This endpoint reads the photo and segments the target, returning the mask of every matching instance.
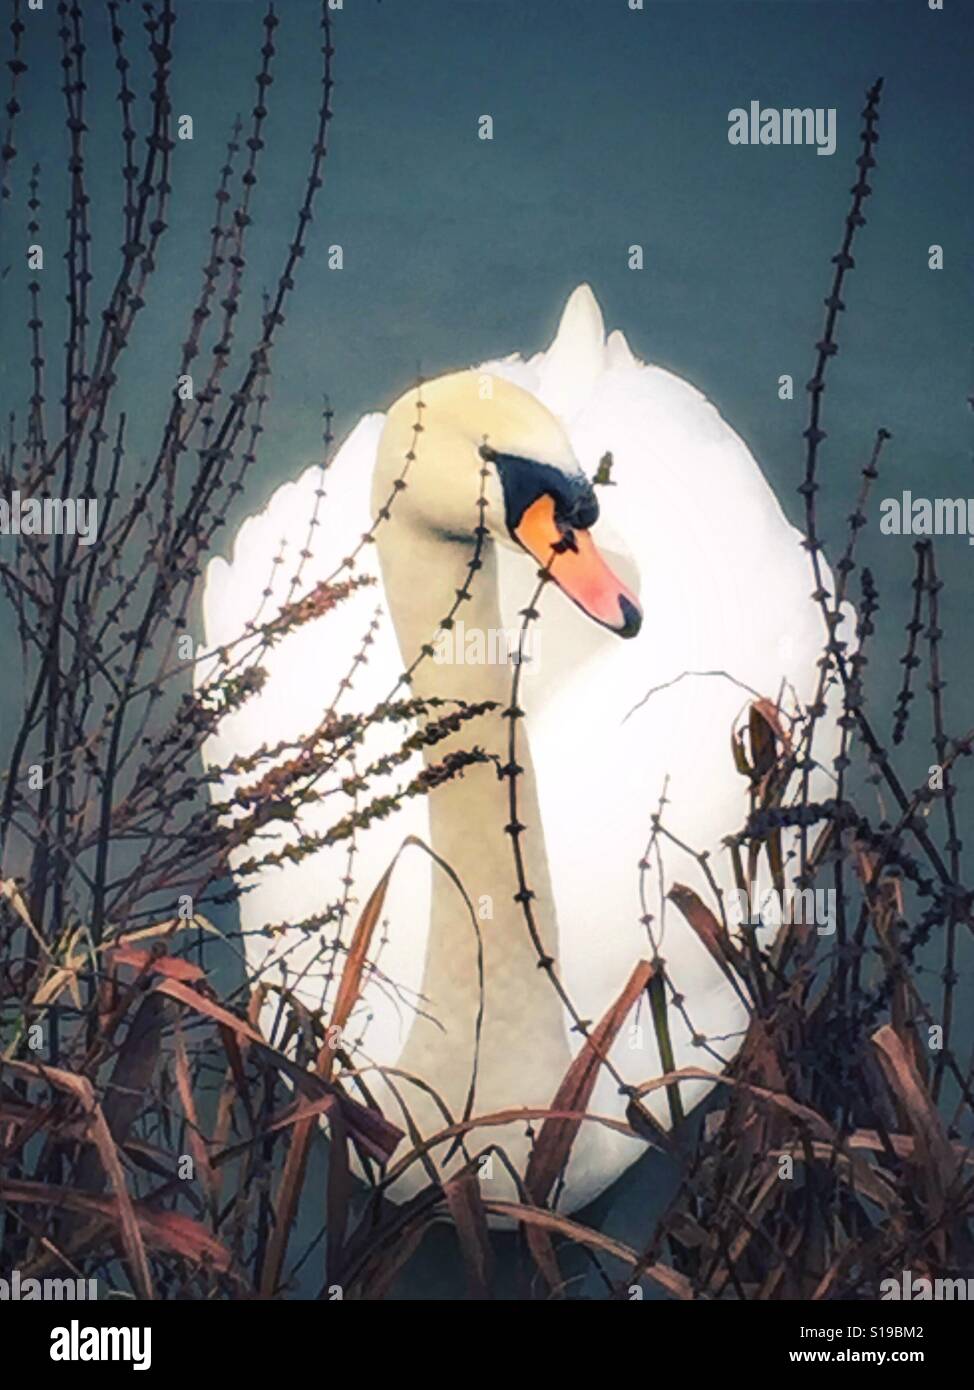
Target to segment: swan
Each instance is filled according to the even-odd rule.
[[[639,961],[660,955],[682,1006],[668,1009],[675,1066],[717,1070],[734,1056],[748,1020],[738,996],[664,892],[677,879],[712,901],[701,863],[666,840],[644,861],[654,815],[665,792],[664,823],[680,843],[710,853],[710,871],[725,891],[734,885],[722,838],[743,823],[748,785],[731,760],[730,734],[754,690],[774,699],[787,687],[797,708],[813,699],[823,638],[806,554],[751,452],[704,395],[669,370],[637,360],[620,330],[607,334],[594,292],[583,284],[570,295],[551,346],[527,360],[517,354],[425,382],[355,426],[326,471],[311,466],[238,529],[230,561],[214,557],[205,576],[204,617],[207,651],[229,644],[260,609],[266,617],[294,596],[293,567],[302,549],[301,593],[333,573],[363,536],[352,573],[373,581],[281,641],[260,659],[268,678],[257,695],[225,718],[203,751],[212,769],[266,745],[301,741],[329,709],[367,711],[394,697],[492,702],[494,707],[368,785],[359,805],[403,786],[456,749],[478,747],[486,757],[425,796],[412,796],[355,838],[247,876],[239,908],[250,970],[328,1016],[351,930],[364,902],[395,859],[360,1003],[342,1041],[385,1116],[428,1137],[465,1113],[477,1059],[473,1115],[549,1105],[584,1040],[575,1023],[603,1018]],[[566,1212],[588,1203],[645,1151],[645,1140],[620,1127],[582,1123],[557,1198]],[[634,1085],[664,1071],[645,998],[630,1013],[595,1084],[589,1110],[620,1122],[626,1113],[618,1079]],[[508,766],[512,664],[496,634],[519,634],[526,623],[518,696],[516,814],[537,939],[529,933],[511,848]],[[333,792],[264,832],[270,850],[326,830],[348,806]],[[537,1129],[520,1120],[472,1132],[470,1152],[495,1144],[523,1176]],[[376,722],[355,752],[354,771],[395,750],[413,726]],[[487,1159],[481,1174],[488,1198],[513,1200],[519,1191],[505,1163]],[[392,1185],[390,1196],[405,1200],[429,1179],[415,1162]],[[660,1126],[671,1126],[668,1096],[657,1089],[643,1103]],[[448,1173],[464,1159],[450,1144],[439,1144],[431,1158]],[[820,727],[819,758],[838,750],[832,715]],[[681,1083],[684,1111],[700,1101],[710,1082]],[[547,956],[576,1013],[568,1012],[538,954]],[[271,995],[261,1021],[270,1030],[278,1005]],[[218,784],[219,796],[248,779],[237,775]],[[545,565],[550,577],[530,610]],[[396,684],[418,658],[409,686]],[[254,853],[236,849],[235,868]],[[603,460],[603,486],[591,483]],[[455,605],[453,627],[439,627]]]

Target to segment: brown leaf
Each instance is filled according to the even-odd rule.
[[[90,1080],[62,1069],[4,1059],[2,1064],[30,1078],[44,1080],[75,1096],[90,1119],[89,1135],[99,1154],[103,1168],[114,1189],[122,1242],[131,1268],[134,1286],[139,1297],[150,1300],[153,1296],[153,1287],[140,1228],[136,1220],[133,1202],[127,1188],[119,1154],[102,1110],[97,1101]],[[6,1193],[8,1186],[0,1183],[0,1190]]]
[[[346,1235],[352,1187],[349,1159],[348,1135],[340,1109],[336,1108],[331,1117],[329,1129],[330,1142],[329,1146],[326,1203],[326,1276],[329,1283],[339,1283],[342,1257]],[[303,1119],[296,1123],[302,1125],[308,1122]]]
[[[631,1009],[654,976],[654,968],[648,961],[639,961],[618,998],[587,1037],[581,1050],[573,1060],[552,1102],[552,1110],[585,1113],[601,1067]],[[533,1202],[540,1205],[545,1203],[556,1180],[567,1165],[581,1119],[545,1118],[531,1151],[525,1176],[525,1187]],[[527,1243],[540,1270],[552,1287],[562,1281],[548,1233],[535,1225],[525,1228]]]
[[[808,1147],[814,1157],[835,1168],[846,1175],[849,1187],[862,1193],[888,1213],[898,1211],[902,1204],[896,1192],[877,1171],[875,1167],[864,1160],[862,1154],[845,1154],[836,1151],[833,1145],[820,1141],[812,1141]],[[804,1163],[808,1156],[806,1149],[798,1144],[787,1148],[769,1151],[769,1158],[775,1160],[785,1153],[797,1163]]]
[[[198,1222],[181,1213],[155,1210],[142,1203],[132,1203],[132,1214],[138,1228],[140,1243],[143,1239],[151,1246],[169,1251],[203,1265],[210,1265],[221,1272],[229,1271],[231,1263],[230,1252]],[[105,1219],[121,1228],[123,1241],[125,1220],[118,1198],[39,1183],[7,1179],[0,1183],[0,1191],[4,1201],[60,1207]]]
[[[753,739],[756,724],[764,723],[786,751],[791,751],[791,737],[781,720],[779,710],[776,704],[763,697],[751,703],[751,730]]]
[[[776,759],[775,725],[770,722],[769,710],[777,723],[777,715],[766,699],[752,702],[749,713],[749,740],[754,780],[761,781],[774,766]]]
[[[740,967],[740,957],[726,930],[693,889],[675,882],[666,896],[675,904],[730,983],[743,1003],[747,1006],[747,1001],[742,991],[739,979],[732,966]]]
[[[275,1203],[275,1220],[262,1273],[261,1292],[264,1297],[272,1297],[277,1290],[304,1179],[314,1120],[302,1120],[294,1127]],[[382,910],[392,873],[398,858],[398,853],[373,890],[358,920],[345,961],[328,1032],[334,1027],[343,1030],[361,991],[362,977],[372,936]],[[336,1052],[326,1038],[318,1057],[316,1072],[324,1081],[330,1081]],[[333,1246],[333,1261],[338,1258]]]
[[[444,1194],[455,1225],[467,1272],[471,1298],[481,1300],[488,1299],[492,1264],[492,1252],[479,1178],[476,1171],[468,1169],[444,1184]]]
[[[639,961],[619,996],[586,1039],[582,1048],[572,1062],[551,1103],[551,1110],[584,1112],[590,1102],[600,1068],[632,1007],[647,987],[655,968],[647,961]],[[533,1201],[540,1205],[546,1201],[557,1178],[567,1164],[581,1121],[548,1118],[544,1122],[532,1149],[525,1176],[525,1185]]]
[[[181,1023],[177,1020],[175,1028],[175,1068],[177,1088],[185,1116],[189,1146],[204,1189],[212,1202],[216,1191],[214,1175],[207,1146],[200,1129],[191,1079],[185,1041]]]
[[[341,1107],[350,1130],[365,1150],[379,1162],[386,1162],[402,1138],[402,1132],[377,1111],[359,1103],[337,1086],[306,1070],[266,1042],[254,1027],[197,991],[178,981],[165,979],[155,983],[154,990],[176,999],[208,1017],[253,1045],[294,1084],[298,1091],[313,1098],[329,1095]]]
[[[623,1243],[550,1210],[514,1202],[486,1199],[484,1205],[487,1211],[511,1218],[528,1226],[536,1226],[549,1232],[561,1234],[580,1244],[586,1245],[615,1257],[633,1268],[639,1265],[639,1257],[634,1250]],[[686,1278],[668,1267],[657,1263],[640,1269],[640,1277],[650,1278],[675,1297],[685,1300],[693,1300],[692,1284]]]
[[[205,972],[198,966],[181,958],[168,955],[156,955],[150,950],[129,946],[118,946],[111,953],[111,959],[115,964],[132,966],[140,970],[187,982],[195,982],[205,977]]]
[[[936,1108],[922,1081],[913,1059],[891,1025],[886,1024],[869,1038],[877,1053],[887,1083],[899,1102],[906,1121],[917,1141],[916,1159],[930,1182],[931,1194],[941,1200],[946,1186],[957,1170],[957,1163]]]
[[[785,1112],[796,1120],[806,1125],[818,1137],[833,1141],[834,1135],[832,1128],[822,1116],[810,1108],[799,1103],[788,1096],[729,1076],[694,1067],[686,1067],[641,1084],[636,1090],[637,1095],[641,1096],[683,1079],[701,1079],[740,1090]]]
[[[405,1228],[393,1247],[377,1262],[371,1266],[367,1275],[363,1278],[362,1297],[372,1300],[383,1299],[401,1270],[408,1262],[418,1248],[430,1227],[432,1221],[426,1220]]]

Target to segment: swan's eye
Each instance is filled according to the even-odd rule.
[[[578,489],[568,498],[555,496],[555,514],[558,524],[570,529],[590,529],[599,518],[599,504],[593,490],[586,480],[586,486]]]
[[[593,487],[583,473],[569,474],[554,466],[524,457],[495,451],[485,444],[480,449],[481,458],[494,464],[502,485],[507,527],[511,533],[515,532],[527,510],[542,497],[550,497],[554,505],[554,518],[561,531],[590,528],[599,517],[599,505]]]

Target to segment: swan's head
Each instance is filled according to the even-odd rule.
[[[637,635],[643,618],[637,596],[618,577],[600,553],[593,532],[600,512],[595,489],[580,467],[563,426],[537,398],[507,380],[476,370],[440,377],[408,392],[390,409],[379,445],[372,491],[373,517],[381,518],[388,507],[390,522],[421,529],[448,542],[473,544],[482,511],[488,538],[547,567],[554,582],[588,617],[624,638]]]

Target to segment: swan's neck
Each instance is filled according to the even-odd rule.
[[[521,906],[512,900],[518,889],[510,836],[504,830],[510,819],[508,780],[499,778],[493,763],[484,763],[436,789],[428,798],[432,847],[457,873],[477,912],[484,957],[485,1004],[476,1110],[512,1102],[549,1104],[569,1060],[562,1009],[531,940]],[[471,1050],[479,998],[476,939],[462,898],[444,873],[434,867],[430,931],[422,987],[425,1005],[442,1029],[417,1017],[398,1065],[445,1087],[444,1099],[453,1111],[461,1108],[470,1074]],[[379,553],[387,599],[404,661],[410,663],[424,643],[430,643],[468,575],[472,546],[402,527],[379,531]],[[440,664],[427,657],[414,674],[412,694],[497,702],[497,711],[470,721],[461,731],[427,751],[427,763],[440,762],[448,751],[476,746],[507,764],[509,723],[500,713],[510,705],[512,669],[508,664]],[[557,931],[534,773],[525,721],[518,726],[517,761],[525,771],[517,780],[517,816],[528,828],[522,839],[528,884],[537,896],[532,903],[544,952],[557,960]],[[489,543],[458,615],[468,634],[480,629],[488,652],[487,633],[501,628],[496,547]]]

